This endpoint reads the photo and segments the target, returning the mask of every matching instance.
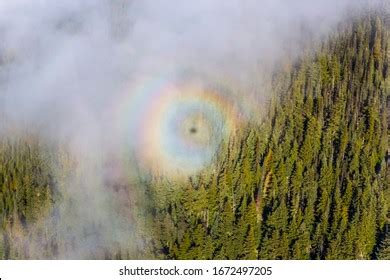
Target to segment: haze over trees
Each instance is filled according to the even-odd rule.
[[[128,196],[130,201],[123,202],[122,207],[132,207],[128,219],[134,226],[133,236],[129,236],[128,245],[109,243],[98,249],[91,249],[82,257],[93,258],[228,259],[390,259],[390,168],[385,159],[389,145],[388,108],[390,85],[389,79],[390,29],[389,15],[378,12],[371,12],[345,22],[313,51],[309,51],[293,62],[287,61],[273,72],[272,79],[273,98],[261,123],[255,120],[240,128],[237,133],[221,145],[213,167],[187,179],[170,179],[151,175],[130,186],[124,182],[111,186],[119,197]],[[67,226],[61,223],[61,203],[72,204],[62,192],[61,185],[72,172],[73,161],[61,145],[45,145],[37,135],[23,135],[9,139],[3,136],[0,141],[0,258],[11,259],[65,257],[59,252],[72,250],[78,243],[72,243],[73,228],[68,225],[68,236],[58,235],[56,229]],[[87,237],[92,233],[81,226],[78,230]],[[96,233],[102,227],[96,224]]]

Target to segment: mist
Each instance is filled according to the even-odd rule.
[[[72,175],[61,181],[60,191],[73,202],[71,206],[58,202],[59,211],[45,218],[47,223],[57,223],[58,238],[73,240],[74,246],[60,249],[58,258],[87,258],[105,246],[128,246],[129,242],[139,242],[132,238],[133,227],[125,213],[133,211],[127,202],[116,203],[112,192],[105,186],[105,182],[118,180],[117,169],[124,150],[140,150],[148,154],[144,165],[137,154],[129,161],[140,162],[146,171],[150,165],[162,166],[160,157],[178,158],[177,166],[194,166],[181,152],[166,150],[161,156],[158,149],[150,146],[160,146],[160,138],[135,140],[140,127],[150,125],[155,118],[144,112],[154,113],[149,106],[154,100],[153,92],[144,89],[155,83],[162,83],[176,89],[183,83],[192,85],[194,96],[204,88],[224,88],[223,92],[218,98],[229,102],[218,103],[195,118],[197,124],[203,125],[204,119],[211,116],[226,121],[224,109],[229,103],[235,115],[234,130],[252,116],[260,114],[271,94],[266,81],[274,66],[285,58],[294,59],[302,53],[302,47],[325,37],[359,5],[366,1],[341,0],[327,1],[252,0],[148,1],[104,0],[36,0],[0,0],[0,116],[3,120],[0,129],[0,137],[12,137],[11,130],[33,130],[46,142],[65,143],[76,163]],[[193,175],[209,163],[218,143],[205,153],[200,153],[194,169],[187,168],[185,174]],[[168,148],[174,148],[176,135],[163,135]],[[194,108],[185,104],[187,112],[201,110],[202,98]],[[204,139],[199,136],[193,141],[202,148]],[[221,139],[228,137],[229,131],[218,131]],[[134,99],[146,99],[138,105],[131,105]],[[166,101],[168,108],[179,94]],[[170,113],[164,109],[155,119]],[[141,149],[137,146],[139,141],[144,143]],[[221,106],[217,112],[213,111],[215,106]],[[167,176],[175,172],[161,172]],[[121,106],[126,102],[130,103],[129,107]],[[172,131],[171,126],[163,133]],[[147,132],[150,137],[156,134]],[[191,147],[193,153],[198,151]]]

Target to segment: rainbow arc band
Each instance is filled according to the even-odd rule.
[[[125,131],[127,141],[133,148],[140,166],[150,172],[160,175],[170,176],[191,175],[201,170],[210,164],[221,142],[231,136],[236,130],[239,118],[239,111],[228,95],[206,88],[196,83],[174,83],[160,80],[152,83],[146,83],[128,95],[120,114],[126,116],[122,120],[121,126]]]

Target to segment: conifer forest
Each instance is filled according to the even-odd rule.
[[[123,146],[119,152],[103,158],[97,153],[75,156],[71,141],[66,137],[51,137],[25,123],[9,119],[5,107],[0,104],[0,218],[0,259],[217,259],[222,260],[251,259],[390,259],[390,8],[373,8],[344,19],[318,40],[308,41],[296,57],[286,54],[269,70],[267,82],[268,100],[260,104],[252,103],[255,113],[236,121],[227,137],[210,136],[219,140],[207,166],[194,172],[176,176],[159,172],[158,167],[145,168],[158,151],[151,139],[139,149],[148,151],[144,164],[131,160],[133,151]],[[16,58],[12,54],[2,55],[0,41],[0,103],[5,103],[1,93],[6,89],[3,73]],[[194,137],[200,146],[204,145],[201,133],[202,125],[212,129],[218,122],[207,124],[200,118],[195,120],[198,125],[182,137]],[[180,165],[187,165],[189,158],[176,159]],[[78,29],[71,24],[62,22],[67,29]],[[16,107],[12,109],[20,113],[25,109]],[[195,106],[182,109],[191,111]]]

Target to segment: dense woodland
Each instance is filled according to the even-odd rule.
[[[213,166],[187,179],[164,178],[153,176],[143,178],[131,187],[122,182],[113,187],[132,197],[127,205],[131,208],[129,220],[136,225],[136,233],[129,237],[129,244],[134,240],[141,240],[131,248],[109,246],[98,251],[91,250],[85,257],[92,258],[228,259],[390,259],[390,168],[385,161],[390,138],[388,125],[390,82],[386,79],[389,73],[390,51],[390,16],[373,13],[345,22],[313,51],[309,51],[292,63],[284,63],[272,73],[273,98],[267,106],[267,113],[260,121],[254,120],[242,127],[227,141],[221,145]],[[63,180],[72,169],[72,161],[60,145],[45,145],[37,135],[18,136],[11,139],[1,136],[0,145],[0,258],[11,259],[64,257],[58,252],[67,247],[78,246],[66,244],[56,232],[61,208],[67,197],[61,193]],[[41,244],[38,249],[31,244]]]

